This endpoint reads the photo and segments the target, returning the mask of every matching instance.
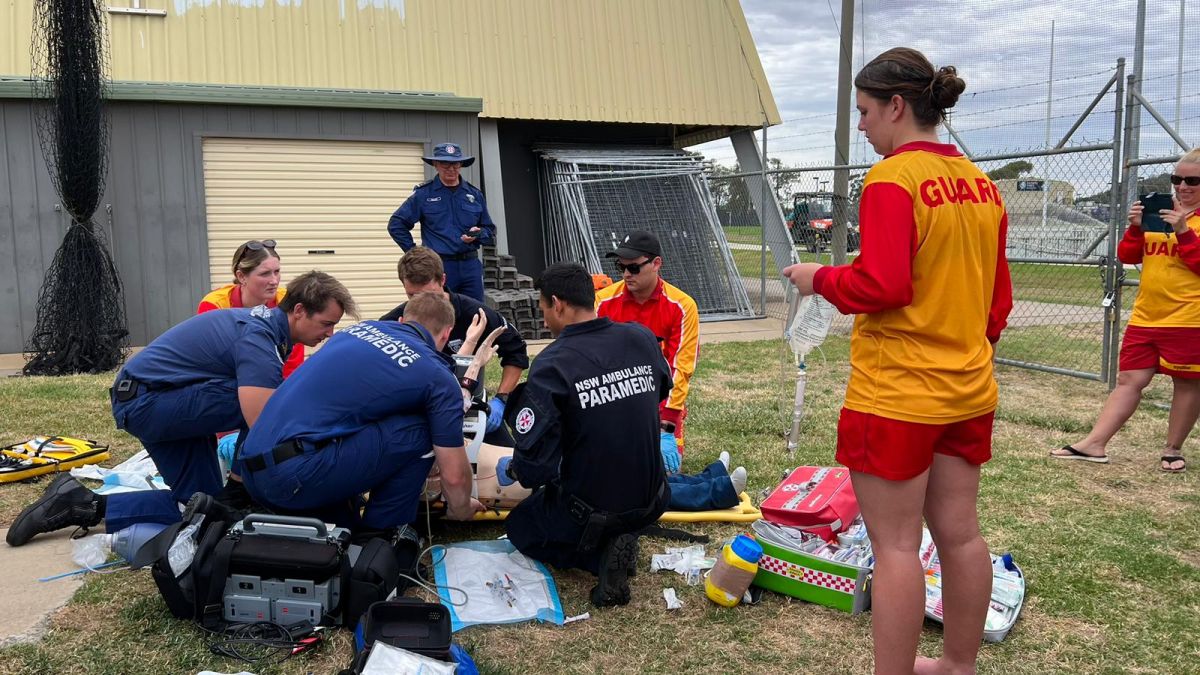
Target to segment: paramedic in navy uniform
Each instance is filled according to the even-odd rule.
[[[436,169],[437,175],[432,179],[416,186],[413,193],[392,215],[388,224],[388,232],[396,243],[406,252],[415,245],[411,231],[417,221],[421,222],[422,244],[436,252],[443,260],[447,281],[447,289],[483,301],[482,266],[478,256],[479,246],[495,244],[495,227],[487,210],[482,191],[460,178],[460,170],[473,164],[474,156],[464,156],[461,146],[453,143],[443,143],[434,147],[432,155],[423,157],[423,161]]]
[[[463,441],[464,396],[450,358],[440,352],[454,322],[453,309],[443,294],[421,293],[409,300],[403,321],[363,321],[340,332],[278,388],[247,437],[237,462],[247,489],[256,502],[284,514],[315,516],[357,532],[388,530],[414,521],[425,481],[435,460],[439,466],[448,517],[466,521],[484,507],[470,496],[473,478]],[[369,492],[369,498],[360,516],[361,494]]]
[[[671,373],[652,332],[637,323],[617,323],[595,316],[593,280],[580,265],[560,263],[547,267],[536,284],[545,324],[557,338],[535,359],[526,381],[510,397],[505,420],[513,428],[516,445],[511,462],[500,462],[501,482],[514,479],[535,492],[513,509],[505,523],[509,539],[522,553],[560,568],[581,568],[599,576],[599,582],[591,591],[591,602],[598,607],[628,604],[630,597],[627,575],[636,567],[638,531],[659,519],[670,499],[659,447],[659,403],[671,392]]]
[[[175,325],[131,358],[118,374],[111,392],[112,412],[117,428],[127,431],[144,445],[171,491],[148,490],[99,496],[65,473],[54,481],[39,500],[25,509],[14,522],[7,538],[9,545],[20,546],[36,534],[72,526],[93,526],[104,520],[107,532],[116,532],[140,521],[168,524],[179,521],[178,502],[186,502],[196,491],[218,496],[223,482],[216,450],[215,433],[252,426],[281,382],[284,361],[295,343],[314,346],[330,336],[344,312],[355,315],[354,301],[345,287],[328,274],[314,271],[301,275],[288,284],[286,297],[273,309],[262,305],[252,308],[234,308],[202,313]]]

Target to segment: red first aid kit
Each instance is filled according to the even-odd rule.
[[[764,519],[776,524],[806,529],[832,541],[837,533],[849,526],[859,514],[860,510],[850,480],[850,471],[842,467],[825,467],[803,466],[795,469],[783,480],[760,506]]]

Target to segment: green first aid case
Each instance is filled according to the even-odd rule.
[[[866,611],[870,604],[870,585],[872,572],[870,568],[834,561],[787,547],[763,535],[770,525],[760,521],[754,524],[756,539],[764,550],[753,585],[853,614]]]

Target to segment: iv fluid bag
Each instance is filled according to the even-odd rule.
[[[821,345],[827,337],[832,321],[837,311],[835,307],[821,296],[815,295],[802,296],[792,321],[786,332],[786,338],[792,350],[801,361],[815,348]]]

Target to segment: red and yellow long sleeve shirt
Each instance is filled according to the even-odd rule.
[[[649,328],[657,337],[665,359],[670,367],[673,385],[669,396],[660,406],[661,420],[678,424],[686,404],[690,380],[698,361],[699,335],[698,309],[693,299],[676,287],[660,279],[657,286],[646,302],[639,303],[627,289],[624,280],[596,291],[596,308],[598,316],[607,317],[617,322],[637,322]]]
[[[239,286],[235,284],[230,284],[214,290],[203,297],[198,306],[197,314],[219,309],[236,308],[244,307]],[[283,365],[282,375],[285,379],[304,361],[305,355],[304,345],[297,343]],[[285,296],[287,291],[283,288],[278,288],[275,299],[267,303],[267,307],[274,308]]]
[[[1139,226],[1130,226],[1118,246],[1118,258],[1125,264],[1142,264],[1139,287],[1129,325],[1148,327],[1200,327],[1200,215],[1193,213],[1187,221],[1189,230],[1180,235],[1174,233],[1144,232]]]
[[[814,277],[814,289],[844,313],[857,313],[851,343],[851,374],[845,398],[845,408],[891,419],[929,424],[947,424],[976,417],[996,409],[997,389],[993,374],[991,343],[997,342],[1012,307],[1011,279],[1005,254],[1007,217],[998,188],[952,145],[917,142],[906,144],[876,164],[866,175],[860,207],[861,253],[850,265],[821,268]]]

